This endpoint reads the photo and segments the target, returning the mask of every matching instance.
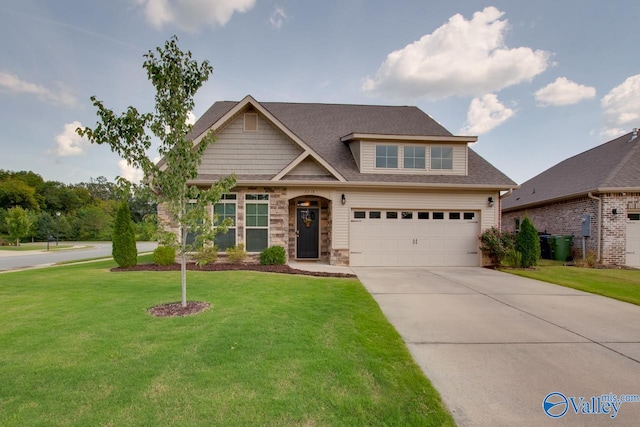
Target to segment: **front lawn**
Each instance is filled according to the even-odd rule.
[[[411,358],[398,333],[390,326],[369,294],[357,280],[298,276],[251,272],[188,272],[188,299],[209,302],[213,306],[199,315],[181,318],[154,318],[147,313],[147,307],[180,300],[180,272],[110,272],[111,261],[2,274],[0,281],[0,426],[48,425],[185,425],[265,426],[454,425],[438,395]]]
[[[47,251],[47,244],[41,242],[39,243],[24,243],[19,246],[0,246],[0,251]],[[65,244],[67,245],[60,244],[56,247],[55,242],[49,244],[49,250],[52,251],[60,249],[67,249],[72,247],[72,245]]]
[[[640,305],[640,270],[597,269],[566,266],[556,263],[542,261],[540,266],[530,270],[508,269],[503,270],[509,273],[544,281],[604,296]]]

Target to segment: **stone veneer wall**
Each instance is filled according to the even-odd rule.
[[[547,232],[551,234],[570,234],[574,236],[573,243],[573,250],[577,257],[582,257],[581,218],[583,214],[591,214],[591,237],[586,239],[586,247],[587,253],[597,254],[598,228],[598,201],[587,197],[582,197],[566,201],[522,210],[503,213],[502,222],[502,231],[515,232],[515,219],[523,219],[526,213],[532,221],[539,232]],[[640,193],[602,193],[595,196],[602,199],[602,214],[601,263],[606,264],[624,265],[626,261],[626,221],[628,208],[640,207]],[[614,209],[618,210],[616,214],[612,214]]]

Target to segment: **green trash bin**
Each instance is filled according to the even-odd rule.
[[[571,252],[573,235],[559,235],[555,236],[552,242],[549,242],[552,247],[553,259],[560,261],[567,261],[571,259]]]

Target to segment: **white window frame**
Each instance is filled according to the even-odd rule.
[[[374,165],[375,169],[380,170],[398,170],[401,165],[401,147],[396,144],[374,144]],[[396,167],[379,166],[377,161],[378,157],[377,152],[379,147],[386,147],[384,148],[394,147],[396,150]],[[385,163],[387,163],[389,156],[385,154]]]
[[[238,239],[237,231],[238,215],[238,197],[237,193],[227,193],[223,194],[219,201],[212,206],[211,214],[212,216],[211,220],[215,228],[216,225],[215,222],[215,205],[220,204],[235,204],[235,211],[234,222],[233,226],[228,227],[228,233],[233,229],[235,245],[237,245]],[[232,198],[226,198],[231,196],[235,196]],[[215,242],[215,236],[214,238],[214,244]],[[224,249],[220,250],[224,252]]]
[[[244,237],[245,247],[248,253],[258,253],[270,246],[270,199],[269,194],[261,193],[247,193],[244,197]],[[246,206],[250,204],[263,205],[267,206],[267,226],[249,226],[247,222],[247,214],[248,210]],[[250,251],[248,245],[247,231],[250,230],[257,230],[255,229],[266,230],[267,232],[267,238],[266,247],[258,251]],[[266,197],[266,199],[247,199],[249,196]]]

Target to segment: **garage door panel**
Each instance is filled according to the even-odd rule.
[[[640,267],[640,220],[638,220],[636,215],[630,214],[626,227],[626,265],[633,267]]]
[[[371,219],[367,217],[358,221],[351,221],[350,238],[351,265],[357,266],[479,266],[478,246],[479,222],[450,218],[446,213],[444,219],[433,219],[433,214],[427,219],[418,217],[417,211],[408,212],[403,216],[399,212],[396,218],[388,218],[383,214],[382,218]]]

